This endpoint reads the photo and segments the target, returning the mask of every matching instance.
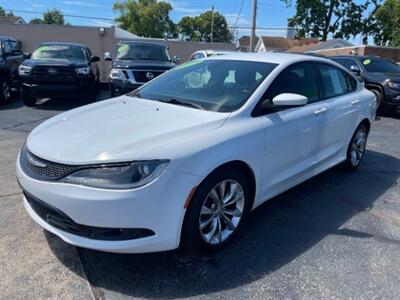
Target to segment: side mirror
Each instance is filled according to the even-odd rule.
[[[289,93],[283,93],[278,95],[273,98],[272,103],[276,106],[302,106],[307,104],[308,102],[308,98],[304,96],[299,94]]]
[[[96,62],[100,61],[100,58],[97,56],[92,56],[90,62]]]
[[[31,53],[23,53],[23,58],[28,59],[32,58],[31,57]]]
[[[174,55],[173,60],[175,63],[179,63],[181,60],[181,58],[177,56],[175,56]]]
[[[106,52],[104,55],[104,60],[107,61],[112,61],[112,56],[110,52]]]
[[[360,75],[361,71],[359,67],[355,65],[351,65],[350,67],[350,71],[358,75],[359,73]]]

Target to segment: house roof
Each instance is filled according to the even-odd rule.
[[[302,46],[311,44],[314,45],[319,42],[317,38],[298,38],[292,39],[284,37],[268,36],[262,36],[261,35],[260,40],[264,45],[266,49],[277,50],[285,50],[294,47]]]
[[[327,49],[331,49],[345,47],[354,46],[353,44],[343,39],[332,39],[327,41],[323,42],[322,41],[315,44],[310,44],[301,46],[297,46],[289,48],[286,52],[307,52],[321,50]]]
[[[0,16],[0,24],[15,24],[21,21],[22,21],[22,23],[26,24],[26,23],[22,17],[16,16]]]
[[[239,45],[242,46],[249,46],[250,44],[250,36],[246,36],[248,35],[244,36],[243,36],[239,38]],[[253,42],[255,47],[256,43],[257,44],[259,38],[257,37],[256,37]]]

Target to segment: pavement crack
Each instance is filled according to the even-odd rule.
[[[48,117],[45,117],[38,119],[25,122],[18,123],[14,125],[2,128],[0,129],[5,130],[12,130],[18,127],[25,125],[34,123],[48,119]]]
[[[8,197],[13,196],[19,195],[23,193],[21,192],[16,192],[18,193],[13,193],[4,195],[0,195],[0,198]]]

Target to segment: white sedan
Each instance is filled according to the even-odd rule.
[[[192,61],[163,74],[130,94],[78,108],[56,116],[44,122],[31,132],[17,160],[17,176],[24,193],[24,205],[29,215],[42,227],[60,237],[68,243],[82,247],[106,251],[132,253],[160,251],[174,249],[183,243],[207,250],[219,248],[230,241],[251,211],[265,201],[342,162],[349,169],[357,169],[363,157],[369,131],[375,116],[375,98],[353,75],[337,64],[327,59],[296,54],[265,53],[261,54],[237,54]]]

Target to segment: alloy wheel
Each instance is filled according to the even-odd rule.
[[[351,157],[351,162],[353,166],[357,166],[360,163],[364,153],[366,145],[367,137],[367,132],[363,129],[359,129],[355,135],[352,142],[351,147],[350,153]]]
[[[205,242],[212,245],[217,245],[222,243],[232,236],[236,229],[243,215],[245,200],[245,195],[242,187],[239,182],[231,179],[227,179],[217,184],[208,194],[201,208],[199,220],[199,229],[202,237]]]

